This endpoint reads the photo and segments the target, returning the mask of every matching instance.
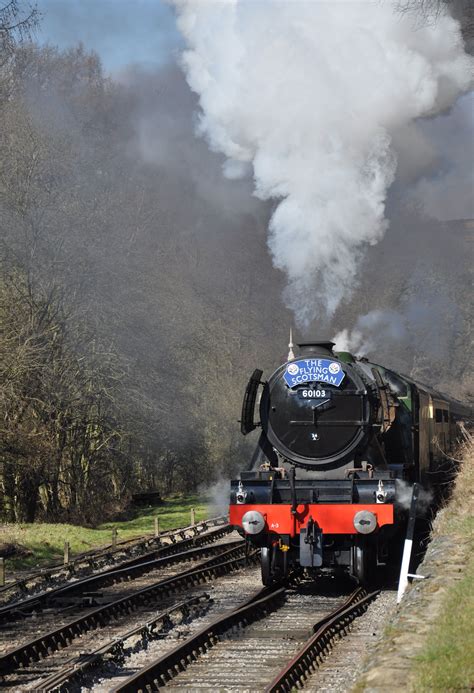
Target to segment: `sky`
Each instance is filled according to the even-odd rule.
[[[63,49],[82,42],[86,48],[95,50],[99,55],[106,72],[119,79],[124,67],[135,65],[145,68],[156,69],[176,61],[184,43],[176,25],[174,12],[167,0],[36,0],[42,18],[36,36],[39,43],[49,43]],[[431,215],[439,219],[460,218],[470,218],[474,217],[473,172],[472,159],[474,155],[474,92],[462,97],[451,113],[421,122],[421,130],[428,139],[436,143],[436,151],[433,156],[436,163],[430,175],[413,185],[412,193],[414,198],[419,200]]]
[[[130,64],[154,67],[165,64],[173,60],[183,43],[176,27],[173,11],[169,5],[161,0],[37,0],[38,8],[42,16],[41,23],[37,33],[37,40],[64,48],[83,42],[87,48],[95,50],[100,56],[106,71],[113,73]]]

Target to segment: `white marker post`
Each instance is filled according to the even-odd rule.
[[[413,488],[406,537],[404,545],[397,597],[397,604],[400,603],[408,584],[408,575],[412,549],[413,541],[414,529],[416,518],[416,509],[419,492],[419,486],[416,482],[413,486]]]

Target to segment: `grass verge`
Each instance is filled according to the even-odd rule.
[[[470,691],[474,681],[474,561],[471,557],[464,577],[447,592],[441,616],[429,634],[424,651],[415,658],[414,672],[415,680],[414,691]]]
[[[474,445],[465,446],[462,466],[457,478],[451,501],[443,513],[437,526],[435,535],[450,536],[454,545],[463,543],[466,547],[467,562],[463,571],[463,577],[449,586],[442,602],[440,616],[429,632],[423,650],[414,658],[412,689],[416,691],[454,691],[471,690],[474,683],[474,536]]]
[[[397,609],[392,613],[381,637],[370,650],[362,666],[362,674],[351,689],[351,693],[367,693],[371,691],[406,691],[410,693],[457,691],[471,691],[474,680],[474,549],[474,445],[472,441],[456,455],[462,461],[449,502],[438,513],[433,523],[431,542],[419,571],[430,578],[413,584]]]
[[[160,505],[136,510],[132,519],[121,521],[104,523],[96,528],[90,528],[68,524],[35,523],[31,524],[9,524],[0,526],[0,544],[13,544],[24,548],[29,555],[6,558],[7,572],[40,567],[63,560],[64,542],[69,541],[71,556],[111,543],[113,529],[116,528],[118,540],[154,533],[154,518],[159,517],[160,531],[189,525],[191,507],[196,510],[196,522],[210,516],[207,502],[197,495],[177,495],[168,498]]]

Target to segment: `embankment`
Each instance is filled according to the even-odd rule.
[[[363,674],[352,691],[359,693],[377,693],[389,690],[418,691],[469,691],[474,684],[474,556],[474,445],[472,441],[461,450],[462,463],[450,501],[438,514],[433,525],[432,538],[423,561],[416,573],[429,577],[412,583],[379,641],[364,664]]]

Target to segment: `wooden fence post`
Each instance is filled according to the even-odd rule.
[[[3,587],[5,584],[5,560],[2,556],[0,559],[0,587]]]
[[[159,537],[160,534],[159,519],[157,516],[155,516],[154,521],[154,531],[155,537]]]
[[[64,541],[64,558],[63,562],[65,566],[66,565],[69,564],[70,558],[70,545],[68,541]]]
[[[193,508],[192,507],[190,512],[191,520],[191,526],[194,526],[196,524],[195,521],[195,509]]]
[[[117,546],[117,528],[114,527],[112,530],[112,549],[115,550]]]

